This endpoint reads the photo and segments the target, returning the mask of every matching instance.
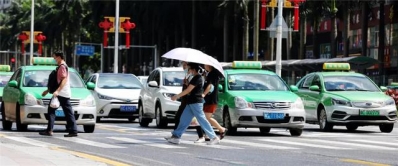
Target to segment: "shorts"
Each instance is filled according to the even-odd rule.
[[[217,104],[204,104],[204,107],[203,108],[205,113],[213,113],[214,114],[217,108]]]

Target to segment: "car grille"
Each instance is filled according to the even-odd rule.
[[[75,106],[80,104],[80,100],[78,99],[70,99],[70,102],[72,106]],[[49,103],[51,99],[42,99],[43,103],[43,105],[49,105]]]
[[[359,102],[351,102],[354,107],[365,108],[376,108],[381,107],[383,106],[383,102],[366,101],[359,101],[361,102],[357,101]]]
[[[138,104],[138,102],[136,101],[132,102],[111,102],[111,104]]]
[[[277,109],[275,108],[281,109],[285,109],[290,108],[290,103],[288,102],[254,102],[255,107],[258,108],[266,108]]]
[[[264,119],[264,117],[262,116],[256,116],[257,121],[260,123],[289,123],[290,121],[291,116],[290,118],[290,116],[285,116],[285,118],[283,119],[276,120]]]

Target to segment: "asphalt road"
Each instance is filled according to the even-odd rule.
[[[98,123],[94,133],[83,133],[83,129],[79,125],[80,135],[75,138],[64,138],[65,130],[64,126],[56,126],[54,137],[39,136],[38,131],[44,130],[45,126],[37,125],[29,125],[29,132],[17,132],[14,125],[13,131],[0,130],[0,139],[1,143],[21,145],[31,147],[35,146],[52,148],[56,147],[62,149],[93,155],[129,165],[182,165],[186,166],[207,165],[248,165],[252,166],[259,165],[304,165],[308,166],[313,165],[339,166],[352,165],[373,165],[377,166],[392,165],[398,166],[398,130],[397,126],[392,133],[380,133],[378,127],[361,127],[355,132],[347,132],[344,127],[338,127],[334,132],[320,132],[316,125],[307,125],[301,137],[291,137],[288,131],[281,129],[272,129],[269,134],[260,134],[258,129],[239,129],[238,136],[226,136],[219,145],[196,144],[192,142],[198,138],[194,129],[188,129],[180,146],[167,143],[163,137],[170,136],[171,128],[165,129],[157,129],[153,123],[147,128],[140,127],[138,123],[129,123],[123,120],[110,120]]]

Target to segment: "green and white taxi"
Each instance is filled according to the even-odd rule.
[[[0,65],[0,106],[2,101],[3,91],[4,87],[6,86],[9,80],[13,73],[14,72],[10,72],[10,66],[8,65]]]
[[[2,125],[4,130],[11,130],[13,121],[15,122],[18,131],[26,131],[29,124],[47,124],[47,109],[52,95],[48,94],[43,97],[41,95],[43,91],[47,89],[48,76],[56,68],[57,64],[53,58],[35,57],[33,60],[33,66],[23,66],[16,70],[3,90],[3,104],[1,105],[2,119]],[[72,94],[71,101],[77,125],[84,125],[84,131],[89,133],[94,131],[96,122],[96,109],[95,100],[91,93],[88,89],[94,89],[94,84],[90,83],[86,85],[75,69],[69,67],[69,76]],[[65,125],[66,123],[65,116],[61,107],[56,112],[55,125]]]
[[[303,77],[296,85],[299,89],[297,93],[303,100],[306,113],[306,122],[309,123],[319,124],[321,130],[327,131],[332,130],[334,125],[344,125],[348,130],[352,131],[356,130],[359,126],[374,125],[378,125],[381,131],[389,133],[393,130],[395,121],[397,123],[397,114],[394,100],[383,92],[388,89],[385,87],[379,87],[368,77],[360,73],[350,72],[350,65],[347,63],[324,63],[323,68],[324,71],[311,73]]]
[[[235,134],[238,127],[249,128],[259,128],[261,133],[269,133],[271,128],[288,128],[292,136],[301,136],[305,122],[305,113],[303,103],[300,98],[293,92],[298,90],[296,86],[288,86],[278,75],[273,72],[265,70],[261,70],[262,66],[261,62],[245,61],[235,61],[230,65],[224,66],[224,72],[225,78],[221,78],[218,86],[219,94],[219,101],[217,110],[214,116],[216,120],[224,125],[228,130],[228,134]]]

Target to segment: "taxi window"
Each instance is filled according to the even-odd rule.
[[[103,74],[99,76],[97,84],[97,87],[103,89],[141,89],[141,83],[137,78],[130,74]]]
[[[25,71],[23,79],[23,86],[26,87],[47,87],[48,79],[49,76],[51,72],[51,70],[34,70],[30,71]],[[85,87],[81,79],[76,72],[69,72],[69,76],[71,88],[81,88]]]
[[[0,75],[0,87],[5,87],[9,81],[11,77],[11,75]]]
[[[314,75],[310,75],[312,76],[308,76],[304,81],[301,87],[301,88],[308,89],[311,85],[314,78]]]
[[[282,91],[286,91],[289,89],[279,76],[275,75],[265,74],[253,74],[243,73],[241,74],[232,74],[228,75],[228,89],[231,90],[269,90]]]
[[[342,75],[344,76],[325,76],[324,79],[325,89],[328,91],[380,91],[379,89],[368,77],[362,76]]]

